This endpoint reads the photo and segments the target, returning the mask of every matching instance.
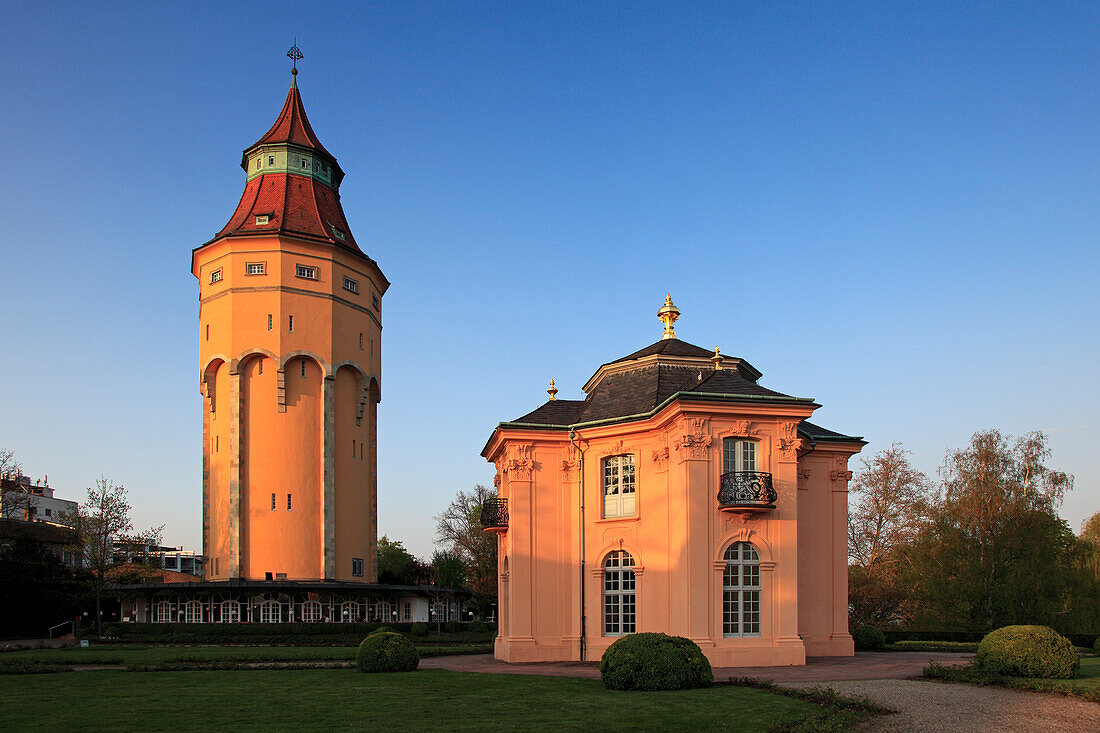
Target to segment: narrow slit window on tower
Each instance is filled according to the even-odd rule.
[[[301,362],[301,376],[304,377],[306,376],[306,363],[304,359]]]
[[[268,165],[270,166],[274,166],[275,162],[274,156],[269,156],[268,159]]]
[[[267,319],[267,331],[271,331],[273,327],[273,318],[272,314],[268,314]]]
[[[363,334],[359,332],[359,341],[358,346],[361,351],[363,348]]]
[[[378,295],[373,295],[372,298],[372,305],[375,310],[378,311],[380,307],[379,300],[377,296]]]
[[[293,333],[294,327],[293,315],[289,315],[288,318],[288,331]]]
[[[291,511],[292,509],[292,495],[291,493],[287,493],[287,511]]]
[[[208,323],[205,327],[205,339],[208,341],[210,337],[210,327]]]
[[[258,360],[258,374],[261,375],[263,374],[263,359],[261,356]]]
[[[274,511],[276,510],[276,494],[272,492],[271,497],[271,510]]]

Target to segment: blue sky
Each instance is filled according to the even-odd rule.
[[[1053,465],[1077,476],[1062,512],[1075,528],[1100,507],[1097,250],[1100,234],[1100,5],[1093,3],[390,3],[136,4],[8,2],[0,32],[4,61],[0,255],[7,275],[0,293],[7,357],[0,366],[0,447],[14,449],[31,476],[47,474],[60,495],[76,498],[102,473],[129,487],[138,525],[166,524],[165,541],[199,549],[201,516],[197,284],[189,272],[190,251],[223,227],[244,188],[239,154],[275,120],[289,84],[287,51],[295,36],[305,55],[298,81],[315,130],[346,172],[341,199],[357,240],[394,283],[385,299],[379,530],[429,555],[436,515],[458,490],[492,480],[479,451],[495,424],[541,405],[550,377],[570,399],[597,367],[659,338],[657,311],[667,290],[682,311],[680,338],[747,359],[764,372],[763,385],[821,402],[817,423],[869,438],[868,454],[899,440],[929,474],[977,429],[1049,430]]]

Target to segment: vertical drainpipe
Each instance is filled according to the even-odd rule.
[[[584,480],[584,450],[575,444],[576,430],[571,427],[569,435],[570,444],[580,453],[579,469],[580,511],[579,531],[580,537],[580,563],[579,567],[580,577],[580,629],[579,652],[580,661],[586,661],[586,626],[585,603],[585,503]]]

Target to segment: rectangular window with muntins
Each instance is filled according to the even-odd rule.
[[[210,283],[213,284],[222,281],[223,277],[222,270],[223,269],[219,268],[211,272],[210,279]]]
[[[604,507],[604,517],[608,518],[632,516],[635,514],[635,463],[633,454],[606,457],[603,463]]]
[[[296,267],[296,273],[297,277],[306,279],[317,280],[317,268],[299,264]]]
[[[357,294],[359,293],[359,285],[357,281],[351,278],[345,276],[343,279],[343,285],[344,289],[350,292]]]
[[[260,262],[256,263],[246,263],[246,274],[251,276],[254,275],[264,275],[266,271],[266,263]]]

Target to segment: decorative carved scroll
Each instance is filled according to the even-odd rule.
[[[708,451],[713,439],[708,430],[708,420],[704,418],[686,418],[682,425],[683,432],[678,445],[681,456],[696,459],[702,459],[707,457]]]
[[[530,481],[534,467],[533,454],[533,444],[509,444],[507,451],[507,456],[503,469],[510,475],[511,480]]]

